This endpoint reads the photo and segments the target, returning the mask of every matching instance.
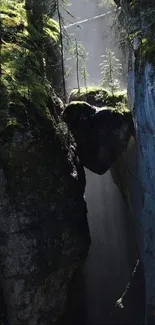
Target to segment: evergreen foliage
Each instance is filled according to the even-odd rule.
[[[84,83],[86,91],[87,89],[87,79],[89,76],[86,65],[86,63],[88,59],[88,55],[89,55],[82,43],[78,41],[77,40],[74,36],[74,35],[68,39],[68,52],[70,56],[68,60],[70,63],[70,61],[74,62],[72,66],[72,69],[68,69],[70,68],[66,66],[66,71],[68,71],[68,75],[72,73],[74,71],[76,72],[77,86],[80,91],[80,80],[82,79]]]
[[[120,60],[116,58],[114,52],[113,53],[110,49],[106,49],[106,54],[101,56],[103,59],[102,63],[100,64],[101,68],[101,77],[102,75],[101,82],[101,86],[103,87],[107,87],[111,92],[113,94],[119,89],[121,84],[119,78],[119,77],[121,74],[122,69],[122,65],[120,64]]]
[[[33,8],[27,8],[25,2],[26,1],[3,0],[0,5],[1,17],[1,65],[0,88],[0,131],[2,131],[11,120],[11,114],[10,110],[13,106],[18,111],[17,116],[22,114],[26,109],[25,104],[26,100],[29,101],[36,110],[38,114],[45,116],[50,117],[49,110],[49,106],[50,98],[53,93],[53,81],[49,76],[48,69],[49,63],[49,59],[57,62],[58,53],[59,37],[60,32],[58,23],[47,15],[42,13],[42,8],[40,8],[40,21],[35,22]]]

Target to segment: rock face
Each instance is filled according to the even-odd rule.
[[[81,266],[87,256],[90,240],[89,230],[87,222],[87,211],[84,199],[85,181],[84,171],[78,157],[75,142],[68,131],[66,124],[59,118],[64,105],[54,92],[62,93],[60,54],[60,30],[58,22],[51,18],[57,8],[47,1],[34,0],[23,0],[19,1],[6,1],[2,9],[1,30],[2,41],[0,45],[1,49],[0,80],[0,227],[0,290],[2,286],[4,302],[7,310],[5,324],[10,325],[54,325],[64,310],[68,290],[73,273]]]
[[[132,118],[130,111],[126,111],[122,112],[108,107],[104,107],[101,109],[92,106],[85,102],[76,102],[72,101],[66,108],[63,114],[64,120],[66,121],[74,136],[78,147],[79,156],[81,161],[83,165],[92,171],[98,174],[104,174],[111,166],[115,161],[117,157],[121,154],[126,147],[128,141],[133,131]]]
[[[84,171],[78,159],[75,145],[68,133],[65,123],[57,123],[49,119],[44,126],[37,128],[29,124],[27,126],[11,125],[4,130],[0,140],[1,144],[0,148],[0,216],[0,265],[1,271],[0,278],[3,289],[3,293],[7,310],[7,320],[9,325],[50,325],[56,322],[64,311],[68,289],[73,273],[81,266],[87,255],[90,241],[89,231],[87,221],[87,211],[84,199],[85,179]]]
[[[130,50],[129,64],[130,71],[128,85],[131,107],[133,107],[133,112],[135,127],[136,138],[137,174],[140,189],[139,193],[137,192],[139,199],[136,210],[135,217],[137,229],[137,235],[141,257],[144,269],[146,294],[145,315],[145,324],[155,324],[155,262],[154,264],[155,249],[155,168],[154,160],[155,154],[155,147],[154,143],[155,135],[155,116],[154,112],[155,102],[155,90],[154,86],[155,82],[155,29],[153,12],[155,3],[154,0],[142,0],[140,3],[136,1],[133,7],[130,0],[120,0],[122,10],[121,13],[121,19],[123,22],[123,26],[127,26],[127,36],[134,35]],[[133,195],[131,191],[131,196],[133,201]]]
[[[119,301],[123,304],[124,308],[121,308],[121,304],[116,304],[113,315],[112,319],[114,324],[144,324],[145,320],[145,284],[143,264],[140,258],[139,245],[138,246],[139,238],[139,225],[137,222],[136,216],[140,213],[142,205],[141,197],[142,191],[141,185],[138,178],[137,172],[137,168],[136,149],[135,140],[132,136],[129,141],[126,149],[122,156],[118,158],[114,164],[111,169],[112,176],[114,181],[119,188],[126,203],[130,213],[130,218],[128,221],[128,226],[129,230],[132,226],[132,236],[130,235],[129,239],[130,243],[130,247],[132,247],[132,264],[134,269],[137,259],[140,259],[140,261],[136,270],[131,279],[127,289],[123,292],[122,297]]]

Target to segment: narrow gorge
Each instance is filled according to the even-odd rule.
[[[154,0],[88,0],[71,0],[70,4],[64,0],[1,0],[0,7],[0,198],[0,325],[102,325],[136,324],[154,325],[155,318],[154,246],[155,248],[154,213],[155,207],[154,128],[154,78],[155,74],[154,61]]]

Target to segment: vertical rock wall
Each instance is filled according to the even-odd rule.
[[[136,136],[135,138],[136,146],[136,159],[137,163],[136,172],[137,186],[131,190],[130,195],[132,205],[135,217],[137,235],[142,262],[144,267],[146,294],[146,315],[145,324],[154,324],[155,320],[155,282],[154,278],[155,270],[154,258],[155,252],[155,184],[155,167],[154,163],[155,157],[155,147],[154,143],[155,131],[155,114],[154,110],[155,102],[155,95],[154,86],[155,80],[154,41],[155,37],[154,20],[154,1],[138,1],[132,6],[129,1],[124,0],[120,3],[122,7],[122,16],[127,27],[127,36],[131,36],[133,32],[132,48],[130,53],[131,63],[131,69],[129,75],[129,84],[130,102],[132,102],[134,120]]]
[[[23,127],[13,127],[11,134],[5,132],[1,138],[0,163],[0,180],[1,184],[0,197],[0,264],[1,272],[0,279],[7,310],[8,325],[50,325],[56,322],[64,311],[70,281],[76,269],[82,266],[87,255],[90,240],[87,219],[87,211],[84,199],[85,180],[84,171],[78,159],[74,142],[67,136],[65,124],[61,127],[50,120],[51,128],[34,129]]]

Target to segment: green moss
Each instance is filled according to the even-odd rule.
[[[75,101],[71,101],[70,104],[72,104],[74,106],[75,104],[75,106],[79,104],[82,106],[83,105],[92,106],[87,103],[88,102],[83,101],[79,101],[73,100]]]
[[[96,94],[94,93],[99,92],[107,94],[108,96],[112,96],[112,93],[106,89],[103,88],[98,86],[91,86],[89,87],[82,87],[81,86],[80,91],[77,89],[73,89],[70,94],[70,95],[79,97],[81,94],[81,96],[90,93],[90,92]],[[122,90],[124,91],[119,91],[115,92],[114,96],[118,97],[118,96],[122,95],[122,96],[126,97],[126,90]]]
[[[108,109],[109,109],[115,112],[118,112],[124,116],[126,116],[126,119],[129,115],[129,120],[131,119],[131,115],[132,115],[130,110],[127,107],[125,103],[123,103],[119,102],[115,107],[109,106],[108,105]],[[74,100],[70,102],[70,106],[72,106],[74,110],[74,106],[81,108],[89,108],[93,110],[93,108],[90,104],[85,101],[74,101]],[[107,105],[106,107],[100,108],[103,109],[107,109]]]
[[[116,107],[119,102],[122,103],[126,103],[126,91],[121,91],[117,92],[113,95],[112,93],[107,90],[100,87],[86,87],[88,88],[83,87],[79,89],[81,90],[80,91],[77,89],[73,89],[70,95],[69,101],[77,101],[75,100],[81,101],[85,101],[92,105],[95,105],[100,107],[105,106],[109,106]]]
[[[75,99],[82,98],[82,97],[87,95],[91,93],[91,94],[95,96],[96,93],[100,93],[102,97],[103,95],[105,96],[110,93],[108,91],[100,87],[96,86],[91,86],[89,87],[81,87],[79,92],[79,89],[73,89],[70,94],[70,98],[71,97]]]
[[[77,106],[80,115],[81,109],[81,107],[86,115],[87,110],[88,108],[88,113],[91,114],[91,109],[94,114],[94,110],[93,106],[99,107],[99,108],[103,109],[108,107],[110,110],[118,112],[118,110],[121,115],[123,115],[123,119],[127,122],[128,125],[130,125],[131,133],[134,134],[134,127],[133,123],[132,114],[130,110],[127,107],[126,93],[125,91],[121,92],[118,92],[114,95],[108,92],[104,89],[95,87],[97,88],[93,89],[94,92],[92,94],[92,89],[91,87],[91,92],[87,92],[87,94],[83,95],[84,93],[83,88],[79,94],[79,90],[74,90],[71,92],[70,101],[71,107]],[[78,116],[78,113],[76,109],[76,113]]]
[[[107,97],[107,104],[108,106],[111,105],[114,107],[116,107],[120,104],[118,103],[123,104],[127,105],[125,104],[127,104],[126,92],[122,91],[124,92],[119,92],[114,94],[114,95],[110,93],[109,94]]]
[[[96,86],[91,86],[87,87],[81,87],[79,91],[79,89],[74,89],[72,90],[70,96],[71,94],[74,95],[78,95],[76,94],[83,95],[84,95],[90,92],[94,92],[95,93],[97,91],[103,91],[103,88]],[[105,90],[106,92],[108,91],[106,90]]]
[[[9,126],[18,126],[18,123],[16,118],[13,118],[9,120],[7,124],[7,128]]]
[[[59,40],[59,26],[57,22],[45,16],[43,18],[44,27],[42,33],[37,30],[30,22],[25,7],[25,1],[3,0],[0,5],[2,32],[1,64],[2,72],[1,80],[0,99],[2,103],[0,109],[4,114],[3,119],[0,115],[0,130],[13,123],[12,122],[12,117],[10,117],[10,107],[17,105],[16,116],[22,116],[25,98],[26,98],[28,103],[33,104],[39,115],[40,114],[50,119],[49,106],[49,99],[53,93],[50,82],[41,73],[41,63],[43,70],[46,63],[47,52],[43,45],[48,42],[53,44],[57,44]]]
[[[140,56],[141,56],[148,60],[149,62],[154,64],[155,62],[155,41],[150,39],[144,38],[142,41],[141,46],[140,44],[139,50]]]
[[[47,15],[44,19],[44,29],[45,35],[47,35],[53,39],[54,39],[55,42],[58,42],[59,40],[60,28],[58,23],[54,20],[50,18],[48,18]]]

